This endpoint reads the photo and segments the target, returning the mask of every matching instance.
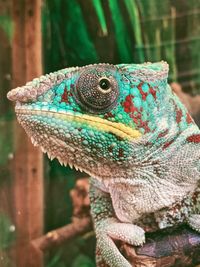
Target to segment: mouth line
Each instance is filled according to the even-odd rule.
[[[27,109],[27,107],[22,108],[22,106],[20,107],[16,107],[15,111],[16,111],[17,114],[32,115],[40,115],[47,117],[51,117],[71,122],[86,123],[90,126],[99,130],[100,131],[113,133],[115,135],[123,139],[127,139],[130,140],[135,139],[141,137],[142,134],[137,130],[127,126],[122,123],[114,122],[109,121],[105,119],[93,116],[75,112],[71,111],[71,112],[51,110],[33,109]]]

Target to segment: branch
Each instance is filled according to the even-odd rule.
[[[78,219],[74,219],[74,221],[66,226],[57,229],[50,232],[49,232],[43,236],[32,241],[32,245],[36,248],[41,250],[45,252],[46,251],[53,247],[58,246],[65,242],[70,240],[80,235],[87,233],[87,232],[92,230],[92,226],[91,219],[90,217],[84,217],[86,218]]]
[[[124,255],[134,267],[141,267],[139,266],[148,267],[164,267],[164,266],[168,267],[173,266],[173,267],[188,266],[195,266],[200,263],[200,234],[186,227],[181,227],[173,231],[169,232],[162,233],[161,231],[156,233],[146,234],[147,238],[147,242],[141,247],[134,247],[124,244],[121,246],[121,250]]]
[[[86,233],[92,230],[92,224],[90,214],[90,210],[88,193],[89,189],[88,178],[82,178],[76,182],[75,189],[71,190],[70,194],[72,199],[73,207],[73,214],[72,223],[65,226],[52,231],[48,233],[43,236],[32,241],[32,245],[37,249],[44,251],[46,251],[53,247],[61,245],[61,244],[70,240],[78,236]]]

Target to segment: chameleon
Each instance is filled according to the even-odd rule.
[[[90,190],[91,214],[93,219],[96,236],[96,263],[98,267],[108,266],[113,267],[131,267],[130,263],[120,252],[116,244],[119,240],[134,246],[142,246],[145,241],[145,232],[152,232],[185,223],[200,233],[200,131],[185,107],[171,89],[168,80],[169,66],[165,61],[153,63],[148,62],[141,64],[95,64],[82,67],[71,67],[41,76],[26,84],[10,91],[7,96],[11,100],[16,102],[15,110],[18,121],[23,127],[35,146],[41,147],[42,151],[47,153],[50,159],[57,158],[62,164],[71,166],[90,175]]]

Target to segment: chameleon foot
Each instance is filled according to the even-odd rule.
[[[111,218],[104,220],[96,226],[97,242],[97,251],[100,251],[102,257],[108,266],[115,267],[129,267],[131,266],[129,262],[125,259],[119,251],[114,242],[114,240],[120,240],[126,243],[133,245],[142,245],[145,241],[145,233],[143,229],[135,225],[127,223],[123,223],[119,222],[115,219]]]
[[[200,232],[200,214],[192,214],[188,219],[188,223],[191,228],[198,232]]]

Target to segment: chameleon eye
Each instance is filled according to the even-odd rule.
[[[101,78],[100,77],[99,84],[99,90],[103,93],[108,93],[112,90],[110,82],[111,81],[107,78],[103,78],[105,77]]]
[[[112,109],[116,105],[119,93],[118,83],[116,79],[115,80],[115,75],[116,71],[113,66],[109,65],[100,65],[98,66],[89,66],[83,69],[78,78],[76,82],[75,87],[72,93],[77,103],[84,109],[92,113],[104,113]]]

